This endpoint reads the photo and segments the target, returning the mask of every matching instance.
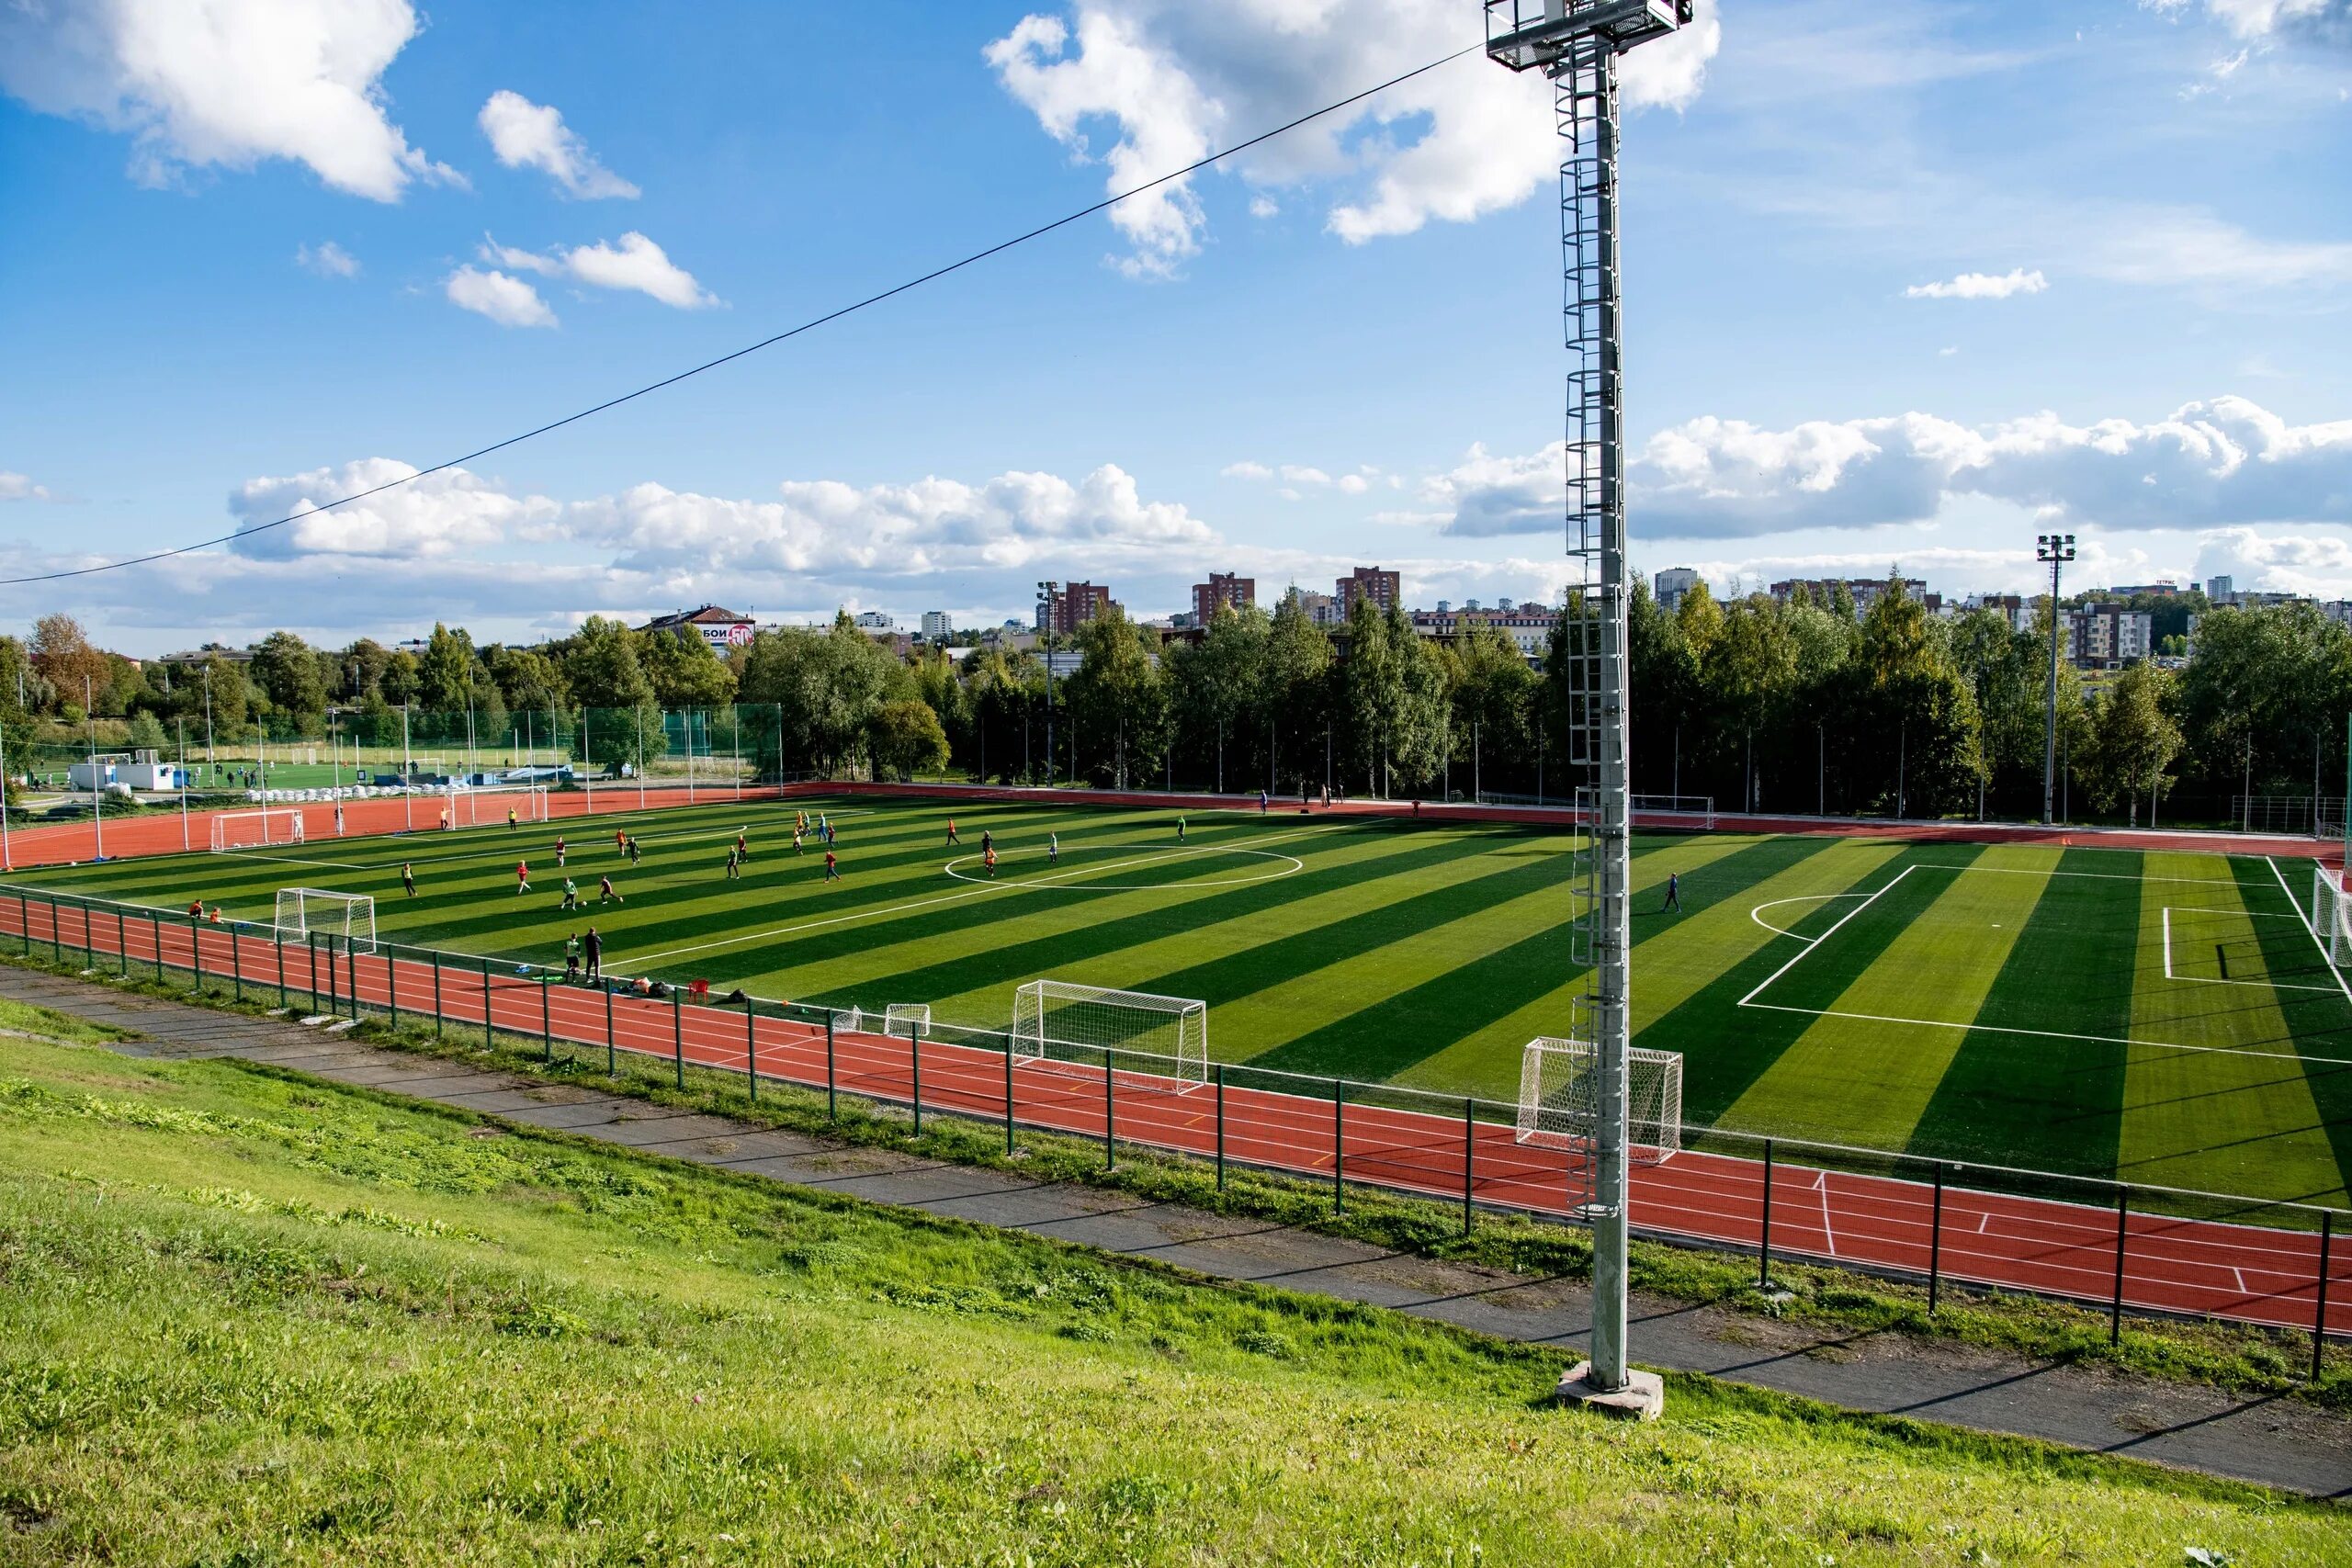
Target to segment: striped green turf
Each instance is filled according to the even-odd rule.
[[[1213,1052],[1224,1061],[1510,1100],[1525,1041],[1566,1030],[1586,978],[1572,959],[1574,835],[1499,825],[846,798],[807,802],[836,820],[843,880],[822,882],[820,847],[793,855],[787,808],[729,803],[588,822],[324,841],[267,852],[130,861],[30,873],[21,878],[176,910],[196,896],[264,923],[284,885],[375,893],[384,936],[513,963],[549,961],[567,931],[597,926],[612,969],[836,1004],[928,1001],[940,1020],[1001,1028],[1016,985],[1042,975],[1208,1001]],[[1633,926],[1636,1042],[1684,1054],[1686,1115],[1758,1132],[2282,1197],[2342,1198],[2352,1155],[2352,1000],[2295,913],[2305,889],[2258,859],[1728,835],[1637,839]],[[589,909],[561,914],[551,844],[560,829]],[[725,849],[748,826],[754,853],[741,881],[723,877]],[[614,851],[614,826],[638,829],[647,854],[632,868]],[[403,857],[415,863],[423,897],[403,899],[395,874]],[[595,908],[596,877],[608,872],[627,902]],[[1001,851],[993,882],[978,863],[984,829]],[[527,854],[535,887],[517,897],[513,867]],[[1668,874],[1680,875],[1681,910],[1661,908]]]

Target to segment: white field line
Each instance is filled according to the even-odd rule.
[[[2162,910],[2165,975],[2166,979],[2179,983],[2220,984],[2266,989],[2300,989],[2326,993],[2335,991],[2335,987],[2280,981],[2269,978],[2257,980],[2186,976],[2176,974],[2172,960],[2172,917],[2177,908],[2167,906]],[[2179,907],[2177,911],[2184,914],[2212,914],[2248,919],[2264,918],[2301,920],[2301,916],[2216,908]]]
[[[265,849],[249,850],[226,850],[211,852],[220,856],[346,870],[360,873],[376,872],[379,868],[300,856],[273,853]]]
[[[1848,912],[1818,936],[1811,939],[1794,938],[1806,945],[1743,998],[1737,1005],[1747,1006],[1753,1004],[1753,998],[1778,980],[1792,967],[1835,934],[1846,923],[1863,912],[1880,897],[1901,882],[1917,867],[1914,864],[1906,866],[1880,888],[1862,897],[1854,909]]]
[[[2352,1057],[2307,1055],[2290,1051],[2267,1051],[2246,1048],[2193,1045],[2131,1037],[2120,1037],[1967,1022],[1958,1022],[1747,1001],[1744,999],[1740,1005],[1791,1013],[1865,1021],[1974,1032],[1999,1032],[2047,1039],[2071,1040],[2200,1054],[2216,1054],[2288,1062],[2352,1066]]]
[[[1821,1201],[1823,1231],[1828,1254],[1833,1259],[1838,1257],[1837,1249],[1826,1184],[1827,1170],[1824,1169],[1817,1173],[1815,1187]]]
[[[2307,919],[2302,922],[2318,948],[2323,962],[2328,968],[2347,1000],[2352,1002],[2352,983],[2347,983],[2342,972],[2337,969],[2329,954],[2327,944],[2321,938],[2314,925]],[[2266,856],[2266,860],[2286,896],[2291,908],[2300,910],[2300,904],[2273,857]]]
[[[1808,940],[1792,931],[1770,925],[1761,919],[1761,910],[1787,904],[1821,902],[1843,898],[1861,898],[1869,896],[1849,893],[1825,895],[1800,896],[1768,901],[1750,908],[1751,919],[1759,926],[1775,934],[1800,941]]]
[[[631,958],[635,964],[649,965],[689,954],[792,935],[856,920],[888,916],[990,894],[1029,890],[1054,877],[1014,883],[976,883],[956,892],[880,908],[746,932],[707,942],[684,945]],[[1329,830],[1324,825],[1241,841],[1239,845],[1198,846],[1152,854],[1110,864],[1074,869],[1063,877],[1091,875],[1124,867],[1276,841]]]
[[[2015,867],[1974,865],[1948,865],[1932,863],[1918,863],[1923,869],[1996,874],[2021,874],[2046,877],[2070,877],[2150,883],[2169,883],[2235,887],[2238,884],[2232,879],[2096,873]]]

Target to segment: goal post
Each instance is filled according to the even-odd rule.
[[[299,845],[305,842],[303,812],[294,808],[268,808],[215,813],[210,823],[210,851],[217,852],[284,845]]]
[[[927,1039],[930,1035],[932,1021],[929,1004],[893,1004],[885,1006],[885,1032],[896,1038]]]
[[[2338,873],[2323,864],[2313,869],[2311,906],[2304,913],[2312,934],[2325,953],[2328,964],[2340,970],[2352,963],[2352,898],[2347,898]]]
[[[1523,1047],[1516,1141],[1538,1146],[1582,1151],[1590,1147],[1598,1127],[1600,1095],[1597,1050],[1589,1042],[1555,1037],[1539,1037]],[[1662,1165],[1681,1148],[1681,1054],[1636,1046],[1628,1050],[1626,1092],[1628,1156],[1637,1165]]]
[[[1109,1049],[1167,1059],[1169,1075],[1201,1083],[1209,1077],[1206,1002],[1049,979],[1037,979],[1018,987],[1015,994],[1011,1045],[1016,1060],[1084,1060]]]
[[[300,887],[289,887],[277,890],[274,922],[280,942],[306,942],[312,935],[327,935],[336,947],[370,953],[376,946],[375,911],[373,896]]]

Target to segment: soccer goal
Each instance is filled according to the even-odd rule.
[[[2313,870],[2312,904],[2306,914],[2311,930],[2324,951],[2331,965],[2340,970],[2352,964],[2352,898],[2343,890],[2338,873],[2321,865]]]
[[[903,1039],[911,1037],[920,1040],[929,1038],[932,1025],[931,1010],[928,1004],[887,1004],[885,1015],[885,1032],[894,1037]]]
[[[1089,1060],[1098,1057],[1105,1048],[1169,1058],[1168,1074],[1198,1082],[1208,1077],[1208,1026],[1204,1001],[1127,991],[1042,978],[1021,986],[1016,991],[1012,1034],[1015,1059]]]
[[[280,942],[301,943],[313,935],[326,935],[334,946],[347,950],[372,953],[377,942],[373,896],[290,886],[277,890],[275,922]]]
[[[1597,1047],[1588,1042],[1541,1036],[1524,1046],[1517,1122],[1517,1141],[1545,1147],[1586,1150],[1594,1139],[1600,1108]],[[1626,1089],[1629,1160],[1639,1165],[1662,1165],[1681,1147],[1681,1055],[1645,1047],[1629,1049]]]
[[[303,815],[299,809],[275,808],[216,813],[211,819],[210,850],[216,852],[283,845],[300,845],[305,841]]]

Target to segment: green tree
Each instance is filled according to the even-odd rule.
[[[159,721],[151,714],[141,713],[133,717],[128,726],[125,743],[131,750],[152,750],[161,756],[174,755],[173,742]]]
[[[2120,814],[2159,794],[2175,782],[2167,771],[2182,748],[2184,735],[2168,710],[2174,694],[2172,675],[2143,661],[2131,666],[2107,684],[2088,720],[2089,742],[2076,765],[2093,806],[2101,811]]]
[[[639,659],[658,703],[666,709],[708,708],[726,705],[735,700],[736,676],[697,632],[681,636],[664,630],[638,634]]]
[[[404,706],[417,702],[422,692],[421,666],[414,656],[405,651],[396,651],[390,656],[378,681],[378,688],[388,704],[394,706]]]
[[[326,689],[318,660],[310,646],[296,634],[278,630],[266,636],[255,649],[249,668],[251,679],[290,731],[312,738],[323,732]]]
[[[1857,648],[1843,674],[1842,724],[1838,736],[1842,769],[1858,804],[1916,817],[1932,817],[1973,805],[1981,763],[1978,719],[1972,693],[1952,660],[1948,640],[1894,577],[1862,620]]]
[[[1307,615],[1295,595],[1285,595],[1274,608],[1266,638],[1260,702],[1275,721],[1279,787],[1306,789],[1307,780],[1321,777],[1326,726],[1329,719],[1334,653],[1329,634]]]
[[[879,703],[868,721],[866,741],[876,776],[908,780],[920,773],[945,767],[949,761],[948,739],[934,710],[921,698],[908,697]]]
[[[2352,631],[2324,616],[2313,604],[2299,603],[2258,609],[2225,608],[2210,613],[2199,622],[2195,656],[2181,675],[2177,701],[2190,777],[2218,802],[2244,790],[2250,772],[2254,794],[2309,794],[2314,746],[2332,752],[2352,703]]]
[[[510,710],[547,713],[571,707],[571,694],[560,667],[550,656],[535,649],[501,646],[487,649],[482,660]]]
[[[1240,788],[1241,781],[1266,778],[1262,756],[1267,736],[1263,716],[1269,688],[1269,649],[1272,620],[1256,606],[1242,610],[1220,604],[1198,642],[1181,645],[1170,652],[1168,676],[1177,746],[1193,782]]]
[[[1490,789],[1514,790],[1527,783],[1533,767],[1532,749],[1540,681],[1517,645],[1503,630],[1484,620],[1465,622],[1451,650],[1449,750],[1453,761],[1469,762],[1471,778]]]
[[[1111,787],[1125,788],[1137,773],[1148,777],[1158,770],[1165,701],[1154,636],[1128,620],[1123,610],[1116,605],[1079,627],[1074,637],[1081,655],[1080,666],[1064,686],[1073,755],[1079,756],[1088,777]],[[1078,750],[1078,736],[1087,738],[1083,751]]]
[[[436,622],[420,663],[418,702],[423,707],[447,716],[463,713],[472,694],[473,671],[476,661],[472,642],[467,632]]]
[[[106,655],[91,645],[79,621],[68,614],[53,613],[37,620],[30,643],[31,662],[54,694],[54,703],[83,705],[86,690],[93,698],[108,688],[112,671]]]

